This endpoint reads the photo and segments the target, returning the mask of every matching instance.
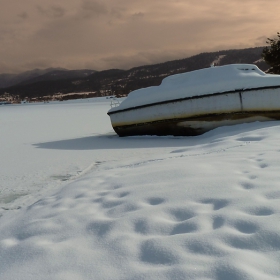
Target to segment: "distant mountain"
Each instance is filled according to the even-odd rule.
[[[35,77],[30,78],[23,81],[17,84],[18,85],[25,85],[35,83],[42,81],[53,81],[65,79],[78,79],[87,77],[97,71],[93,70],[86,69],[80,70],[72,70],[60,69],[56,69]]]
[[[46,69],[36,69],[28,71],[18,74],[0,74],[0,88],[4,88],[12,86],[20,83],[27,80],[40,76],[53,71],[65,70],[67,69],[59,68],[48,68]]]
[[[159,85],[164,77],[171,75],[206,68],[213,64],[217,65],[222,65],[240,63],[256,64],[261,70],[266,71],[269,67],[261,58],[263,47],[252,48],[237,50],[229,50],[207,53],[202,53],[188,58],[152,65],[136,67],[129,70],[124,70],[114,69],[90,73],[91,70],[74,70],[70,71],[64,70],[54,70],[36,77],[32,77],[17,85],[8,88],[0,89],[0,95],[4,94],[4,92],[8,92],[12,95],[18,95],[22,98],[29,97],[41,97],[47,95],[52,95],[56,93],[87,92],[96,92],[96,96],[116,94],[117,95],[127,95],[130,91],[145,87]]]

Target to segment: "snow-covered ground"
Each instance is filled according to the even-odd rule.
[[[107,112],[110,107],[110,101],[100,98],[80,101],[4,106],[0,108],[0,279],[52,280],[117,279],[123,280],[140,279],[190,279],[243,280],[248,279],[275,280],[280,278],[280,146],[280,122],[255,123],[219,128],[197,137],[134,137],[120,138],[113,132]]]

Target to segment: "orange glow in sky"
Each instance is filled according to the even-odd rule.
[[[1,0],[0,19],[0,73],[23,71],[37,68],[60,67],[71,69],[80,69],[85,68],[99,70],[114,68],[126,69],[140,65],[157,63],[175,59],[183,58],[202,52],[208,52],[227,49],[252,47],[265,45],[266,38],[275,36],[279,27],[279,16],[280,0],[202,0],[198,1],[188,0],[136,0],[41,0]]]

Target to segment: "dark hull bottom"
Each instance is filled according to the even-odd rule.
[[[117,126],[113,127],[116,133],[121,137],[127,136],[146,135],[150,135],[165,136],[169,135],[178,136],[193,136],[200,135],[210,130],[221,126],[225,126],[238,124],[243,123],[247,123],[255,121],[261,121],[280,120],[280,111],[268,112],[242,112],[226,114],[214,114],[184,119],[171,119],[152,122],[131,125]]]

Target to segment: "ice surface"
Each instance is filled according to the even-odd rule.
[[[106,98],[84,102],[66,102],[54,104],[9,106],[0,108],[0,156],[1,215],[0,220],[0,279],[10,280],[113,279],[161,279],[264,280],[275,280],[280,278],[280,231],[279,144],[280,122],[253,123],[219,128],[197,137],[135,137],[119,138],[113,131],[106,113],[110,105]],[[5,200],[6,196],[21,193],[25,195],[15,200]]]
[[[141,89],[131,92],[126,100],[121,103],[119,107],[112,108],[109,112],[117,111],[123,109],[170,100],[216,93],[262,87],[273,86],[280,86],[280,75],[264,74],[256,65],[244,64],[234,64],[229,65],[216,67],[212,67],[185,73],[170,76],[164,79],[161,85]]]

